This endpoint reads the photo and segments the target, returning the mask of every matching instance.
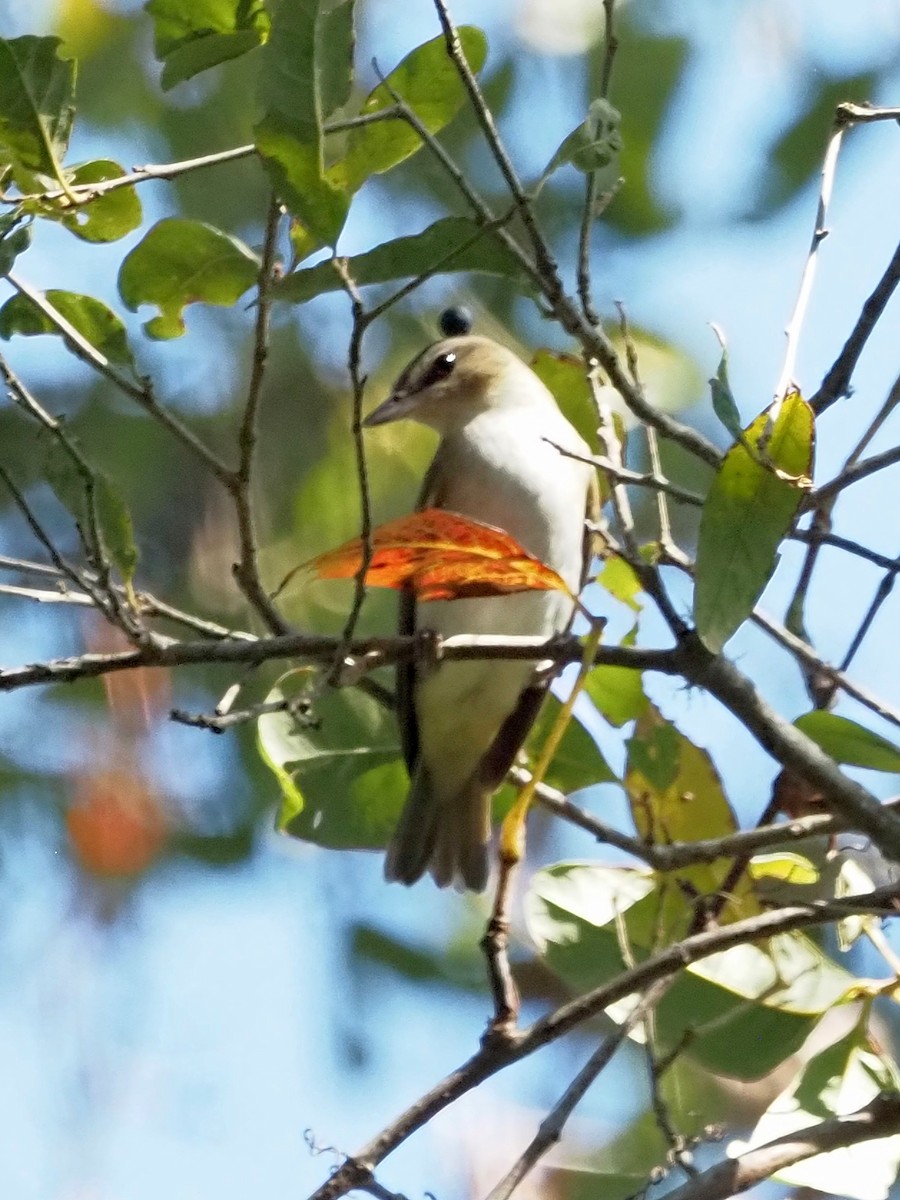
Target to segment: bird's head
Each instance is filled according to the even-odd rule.
[[[431,345],[413,360],[401,374],[388,398],[367,417],[363,424],[370,427],[408,418],[426,425],[445,435],[464,426],[475,417],[490,409],[527,407],[554,403],[550,394],[534,373],[510,350],[485,337],[466,335],[445,338]]]

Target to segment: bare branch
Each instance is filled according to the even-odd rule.
[[[597,1048],[541,1123],[534,1138],[503,1179],[488,1193],[487,1200],[507,1200],[544,1155],[558,1142],[567,1121],[588,1090],[609,1063],[630,1032],[661,999],[670,984],[670,980],[662,980],[649,989],[624,1020]]]
[[[774,393],[777,402],[784,397],[794,381],[794,373],[800,333],[804,322],[815,276],[819,247],[828,234],[826,224],[828,208],[831,200],[838,157],[843,136],[844,126],[836,122],[827,147],[821,171],[821,182],[814,228],[795,306],[785,331],[787,340],[784,363]]]
[[[900,1095],[883,1093],[852,1114],[832,1118],[746,1151],[735,1157],[718,1163],[689,1182],[666,1194],[672,1200],[725,1200],[748,1189],[797,1163],[817,1155],[884,1137],[896,1135],[900,1130]]]
[[[900,242],[897,247],[884,273],[873,291],[865,302],[859,317],[845,344],[810,403],[816,414],[820,415],[842,397],[848,395],[853,373],[868,339],[900,281]]]
[[[172,667],[196,665],[258,665],[263,662],[293,658],[308,662],[329,663],[343,643],[341,638],[317,635],[293,634],[248,640],[248,634],[241,633],[220,641],[184,641],[158,636],[152,646],[107,654],[90,654],[0,669],[0,693],[41,684],[68,682],[141,667]],[[582,661],[581,641],[570,634],[549,640],[538,637],[491,637],[484,635],[459,635],[445,640],[439,649],[442,662],[478,659],[551,659],[560,665]],[[347,653],[364,670],[407,660],[422,652],[422,644],[417,637],[393,637],[354,639]],[[675,649],[649,650],[627,647],[601,646],[594,661],[641,670],[655,669],[671,675],[679,673],[680,656]]]

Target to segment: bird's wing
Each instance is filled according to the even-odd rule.
[[[397,712],[404,758],[411,774],[418,758],[419,746],[418,728],[414,704],[414,696],[416,669],[414,659],[398,665],[396,679],[396,694]],[[417,512],[432,507],[441,507],[440,482],[441,476],[440,447],[426,473],[416,506]],[[402,636],[412,636],[416,631],[416,603],[414,594],[408,586],[400,592],[398,615],[398,633]]]

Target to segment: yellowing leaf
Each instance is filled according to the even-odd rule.
[[[666,843],[681,842],[728,835],[736,830],[737,823],[709,755],[686,738],[649,703],[637,721],[633,737],[628,742],[628,763],[624,782],[639,835],[649,841]],[[715,894],[731,866],[725,859],[709,864],[698,864],[678,870],[675,875],[698,895]],[[741,896],[741,905],[735,916],[748,916],[748,886],[743,881],[736,889]]]

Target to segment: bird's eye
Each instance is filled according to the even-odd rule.
[[[457,355],[453,352],[447,352],[437,356],[426,372],[421,385],[423,389],[431,386],[449,377],[453,371],[456,363]]]

